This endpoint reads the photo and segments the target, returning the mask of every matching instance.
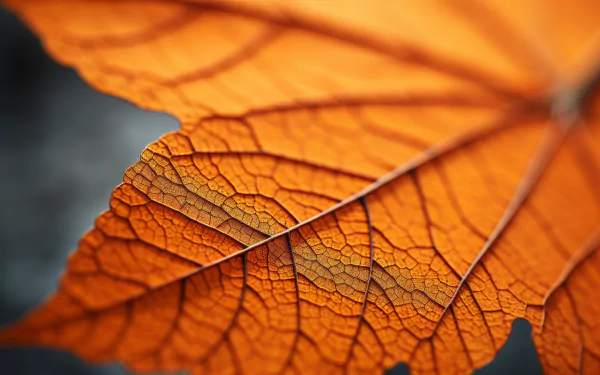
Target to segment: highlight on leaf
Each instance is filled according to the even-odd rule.
[[[96,89],[128,100],[145,108],[169,112],[181,120],[181,128],[147,147],[112,194],[109,211],[100,215],[71,258],[56,294],[36,310],[0,333],[1,345],[39,345],[62,348],[94,363],[118,361],[134,372],[185,371],[195,374],[379,373],[405,362],[413,374],[467,374],[490,362],[507,339],[515,318],[528,319],[543,369],[549,374],[600,372],[600,310],[591,300],[600,296],[600,185],[599,3],[595,1],[443,2],[181,1],[10,1],[6,4],[39,34],[52,57],[76,69]]]

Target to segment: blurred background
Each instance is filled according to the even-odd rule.
[[[0,129],[0,327],[16,319],[53,291],[69,254],[75,247],[80,236],[91,228],[97,215],[107,209],[110,192],[122,181],[123,171],[137,160],[144,147],[166,133],[177,129],[178,122],[169,115],[145,111],[121,100],[98,93],[86,85],[73,70],[57,65],[45,54],[39,42],[15,16],[0,8]],[[0,373],[13,375],[64,374],[125,375],[125,371],[117,365],[99,367],[87,365],[70,354],[46,349],[0,349]],[[527,322],[518,320],[509,339],[492,364],[475,372],[480,375],[503,374],[542,374],[530,335],[532,330]],[[406,367],[401,365],[388,374],[408,374]]]

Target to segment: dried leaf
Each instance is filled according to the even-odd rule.
[[[600,309],[592,301],[600,297],[600,213],[599,180],[600,100],[598,96],[598,1],[508,2],[399,2],[223,1],[208,2],[10,1],[10,6],[39,33],[52,56],[78,70],[94,87],[147,108],[169,112],[181,120],[182,128],[149,146],[112,194],[110,211],[101,215],[70,260],[58,292],[40,308],[0,334],[2,345],[35,344],[64,348],[92,362],[119,361],[134,371],[188,370],[192,373],[377,373],[406,361],[414,374],[465,374],[488,363],[507,339],[514,318],[527,318],[534,328],[534,339],[545,373],[597,373],[600,369]]]

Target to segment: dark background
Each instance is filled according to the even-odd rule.
[[[52,292],[69,254],[75,247],[80,236],[91,228],[97,215],[108,208],[108,200],[112,189],[121,182],[124,170],[138,160],[142,148],[163,134],[178,128],[177,120],[167,115],[145,111],[118,99],[101,94],[88,87],[73,70],[57,65],[45,54],[38,40],[12,15],[0,8],[0,327],[16,319]],[[87,365],[67,353],[43,349],[0,349],[0,373],[13,375],[64,374],[125,375],[125,371],[117,365],[100,367]],[[541,370],[530,335],[531,329],[527,322],[518,319],[507,343],[490,365],[476,372],[480,374],[540,374]],[[406,367],[402,365],[389,373],[407,374]]]

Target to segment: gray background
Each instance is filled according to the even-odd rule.
[[[38,303],[53,290],[69,253],[75,248],[79,237],[91,227],[96,216],[106,209],[111,190],[121,182],[124,170],[136,161],[144,147],[161,135],[178,127],[177,121],[168,115],[144,111],[121,100],[103,95],[86,86],[74,71],[56,64],[45,55],[38,40],[12,15],[0,8],[0,180],[0,326],[10,322]],[[0,373],[13,375],[58,374],[126,374],[118,365],[99,367],[89,366],[67,353],[43,349],[0,349]],[[493,363],[476,372],[480,374],[534,374],[542,372],[530,337],[530,325],[524,321],[517,321],[508,342]],[[402,365],[389,373],[407,374],[406,367]]]

